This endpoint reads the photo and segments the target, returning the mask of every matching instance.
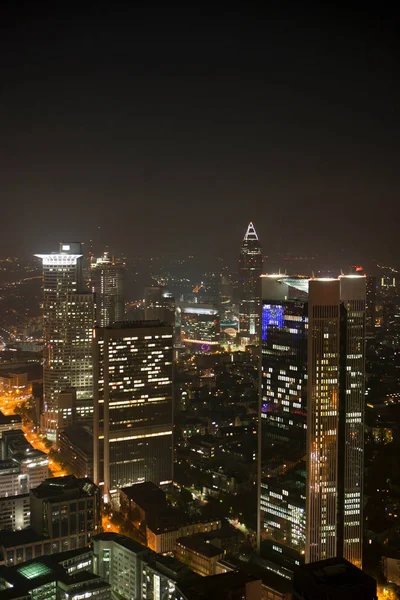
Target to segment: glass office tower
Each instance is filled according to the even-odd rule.
[[[172,327],[161,324],[157,321],[143,321],[118,323],[106,328],[96,328],[94,332],[95,358],[94,362],[95,402],[94,437],[94,478],[96,483],[104,486],[105,501],[117,497],[119,488],[146,481],[151,481],[159,486],[172,482],[173,458],[172,434],[173,430],[172,380],[173,332]]]
[[[92,410],[90,400],[93,396],[92,377],[92,332],[94,321],[94,313],[93,296],[85,290],[82,268],[82,243],[60,243],[59,253],[35,255],[42,260],[43,270],[43,287],[44,357],[43,375],[44,379],[44,430],[50,439],[55,440],[58,427],[58,398],[60,393],[75,386],[77,401],[77,410],[82,409],[84,415]]]
[[[274,276],[262,277],[262,357],[260,413],[260,501],[259,530],[261,539],[279,562],[299,563],[303,560],[310,562],[339,555],[361,567],[362,537],[362,508],[365,330],[365,277],[354,275],[331,279],[303,279]]]

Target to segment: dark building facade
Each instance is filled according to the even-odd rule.
[[[125,311],[124,298],[125,265],[121,262],[116,261],[107,251],[102,256],[91,262],[91,288],[95,298],[95,310],[96,324],[102,327],[106,327],[115,322],[119,322],[123,320]]]
[[[80,478],[70,475],[70,476],[47,479],[39,486],[31,491],[30,497],[31,507],[31,524],[35,532],[51,539],[60,540],[60,550],[71,550],[88,545],[91,541],[93,535],[99,533],[101,526],[100,489],[88,478]]]
[[[95,482],[104,486],[105,501],[113,497],[118,498],[120,488],[150,480],[160,486],[172,481],[173,452],[172,443],[173,417],[172,394],[173,329],[156,321],[121,322],[107,328],[95,329],[95,364],[94,475]]]
[[[261,251],[261,246],[255,229],[253,223],[249,223],[248,227],[241,246],[239,262],[239,305],[240,333],[243,340],[253,341],[257,341],[259,334],[260,290],[260,277],[262,270],[263,257]]]
[[[296,569],[294,575],[292,596],[293,600],[377,600],[377,585],[376,580],[349,562],[342,558],[333,558],[308,564]]]
[[[169,325],[174,326],[175,322],[175,300],[171,293],[167,291],[165,287],[161,286],[147,286],[145,289],[145,320],[158,320]]]

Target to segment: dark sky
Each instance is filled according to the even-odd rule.
[[[215,12],[204,3],[186,3],[186,8],[165,8],[169,3],[145,3],[145,9],[127,8],[128,3],[31,3],[13,2],[0,9],[0,184],[1,220],[0,255],[55,249],[58,239],[81,239],[87,243],[101,225],[102,242],[130,255],[180,251],[235,256],[248,221],[254,220],[265,252],[346,252],[353,256],[389,258],[399,263],[400,103],[398,25],[391,14],[360,12],[355,16],[332,12],[310,13],[303,3],[251,2],[227,12]]]

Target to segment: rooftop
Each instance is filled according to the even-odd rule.
[[[60,434],[66,437],[70,442],[70,443],[78,448],[88,456],[93,456],[93,436],[84,428],[78,425],[71,425],[62,430]]]
[[[376,584],[374,579],[343,558],[337,557],[304,565],[295,572],[294,577],[295,582],[301,571],[303,581],[305,575],[321,588],[328,588],[331,592],[334,587],[338,589],[369,584]]]
[[[38,498],[58,501],[65,497],[65,498],[76,497],[92,497],[98,489],[92,481],[88,478],[78,478],[73,475],[68,476],[62,477],[49,478],[43,481],[38,487],[31,490],[31,493]]]
[[[244,573],[246,573],[261,579],[264,586],[283,594],[292,590],[292,584],[291,580],[280,575],[268,568],[268,561],[263,561],[261,558],[259,562],[253,561],[251,557],[244,557],[241,559],[236,556],[228,555],[218,561],[218,564],[227,568]]]
[[[22,530],[12,531],[2,531],[1,536],[0,545],[6,548],[10,548],[32,543],[39,542],[49,539],[45,536],[37,533],[30,527]]]
[[[110,330],[133,329],[159,328],[171,327],[158,320],[138,320],[136,321],[126,321],[116,322],[107,327],[101,328],[98,329]]]
[[[104,532],[93,536],[93,540],[96,541],[114,542],[124,547],[132,552],[136,554],[143,552],[150,552],[147,548],[139,543],[123,535],[117,533],[111,532]]]
[[[253,576],[245,573],[236,572],[227,573],[205,577],[201,577],[193,582],[184,582],[178,586],[180,590],[188,600],[227,600],[230,598],[243,597],[242,592],[247,583],[259,581],[259,578]]]
[[[166,494],[158,486],[151,482],[145,482],[125,487],[120,490],[129,500],[131,500],[141,508],[145,509],[151,506],[166,506]]]
[[[219,556],[220,558],[225,552],[211,543],[205,541],[204,537],[201,533],[195,534],[178,538],[176,543],[181,546],[197,553],[208,558],[211,558]]]
[[[21,423],[22,419],[20,415],[6,415],[0,411],[0,425],[6,425],[14,423]]]

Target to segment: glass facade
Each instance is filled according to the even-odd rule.
[[[259,466],[260,470],[260,515],[259,528],[261,541],[267,540],[276,554],[285,555],[285,548],[296,551],[299,562],[304,555],[307,562],[341,555],[361,568],[362,554],[362,508],[364,432],[365,322],[365,304],[366,286],[365,277],[352,275],[333,279],[299,280],[277,276],[262,277],[262,301],[261,320],[262,342],[261,395],[260,401],[261,431]]]
[[[180,314],[180,335],[181,341],[193,351],[208,352],[219,349],[220,333],[220,318],[218,309],[214,306],[210,305],[204,305],[192,304],[190,305],[184,305],[179,308]]]
[[[302,555],[305,549],[305,501],[306,489],[304,460],[306,451],[307,383],[307,347],[308,313],[307,303],[303,298],[289,297],[302,294],[293,293],[286,284],[273,278],[262,278],[264,291],[263,295],[261,317],[262,345],[261,455],[261,490],[260,497],[262,540],[270,540],[269,546],[274,549],[279,545],[278,553],[282,551],[281,546],[290,548]]]
[[[157,322],[120,323],[108,328],[95,329],[96,380],[95,391],[95,437],[98,441],[95,445],[94,469],[96,482],[104,483],[104,494],[114,496],[121,487],[150,480],[158,485],[172,481],[172,431],[173,427],[172,400],[172,363],[173,341],[172,327],[164,326]]]
[[[239,307],[240,329],[242,338],[256,340],[259,335],[260,290],[260,278],[263,260],[261,250],[261,246],[256,232],[251,222],[248,227],[242,243],[239,261]]]
[[[92,295],[84,292],[81,243],[70,244],[61,244],[59,253],[36,255],[42,260],[43,270],[44,363],[43,370],[44,383],[45,421],[44,426],[49,438],[55,439],[58,422],[58,395],[65,389],[75,387],[78,400],[92,399],[91,332],[94,320]]]
[[[309,375],[308,422],[307,485],[307,535],[306,558],[307,562],[313,562],[337,556],[338,534],[338,507],[339,497],[338,482],[339,464],[338,460],[339,440],[339,410],[340,394],[339,383],[340,361],[340,280],[324,281],[310,281],[309,306],[310,321],[309,338]]]

